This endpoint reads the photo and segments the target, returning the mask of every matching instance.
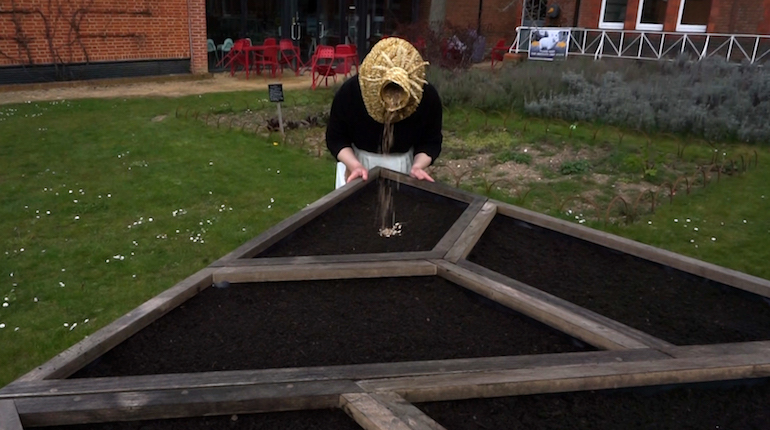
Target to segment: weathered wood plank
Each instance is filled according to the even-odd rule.
[[[118,344],[212,284],[214,268],[205,268],[142,304],[103,328],[59,354],[47,362],[22,376],[16,381],[22,381],[57,378],[65,378],[78,370]]]
[[[513,288],[546,303],[562,308],[580,317],[594,322],[615,332],[621,333],[625,336],[652,348],[661,349],[669,348],[675,346],[670,343],[600,314],[574,304],[570,302],[528,285],[515,280],[466,260],[460,260],[456,265],[483,277]]]
[[[390,396],[380,396],[363,393],[348,393],[340,396],[340,405],[364,430],[447,430],[415,407],[400,399],[405,404],[410,405],[411,409],[399,404],[399,410],[392,409],[391,405],[397,401]]]
[[[766,354],[748,354],[723,357],[688,358],[627,363],[604,363],[595,365],[571,366],[470,373],[461,373],[416,377],[361,381],[357,384],[367,392],[389,391],[398,393],[410,402],[423,402],[574,391],[593,390],[643,386],[770,377],[770,357]]]
[[[672,357],[679,358],[715,357],[720,356],[739,354],[766,354],[770,357],[770,341],[754,341],[756,342],[733,343],[705,345],[680,346],[666,349],[662,351]]]
[[[373,399],[384,405],[398,416],[408,423],[414,422],[423,427],[416,427],[428,430],[447,430],[431,418],[402,397],[393,392],[380,392],[370,394]]]
[[[472,202],[479,197],[472,193],[437,182],[430,182],[422,180],[418,180],[407,175],[396,172],[386,169],[382,169],[381,176],[386,179],[389,179],[395,182],[404,184],[452,199],[468,203]]]
[[[23,430],[22,424],[19,417],[14,400],[0,400],[0,430]]]
[[[472,221],[485,204],[486,200],[485,198],[480,198],[473,201],[442,238],[433,250],[441,253],[441,256],[444,256],[468,227]]]
[[[466,258],[488,226],[496,214],[496,206],[489,202],[485,202],[483,206],[460,236],[455,242],[444,257],[445,260],[455,263],[459,260]]]
[[[448,372],[480,372],[494,370],[576,365],[616,362],[648,361],[660,359],[670,359],[668,355],[649,349],[615,351],[597,351],[555,354],[491,357],[427,361],[293,368],[232,371],[94,378],[14,382],[0,390],[0,399],[41,396],[58,396],[78,394],[113,393],[127,391],[133,392],[159,390],[172,390],[302,382],[323,381],[339,379],[352,380],[386,378],[440,374]]]
[[[244,267],[229,267],[218,269],[213,275],[213,281],[217,283],[225,281],[232,283],[286,281],[340,279],[415,276],[431,276],[436,274],[436,268],[434,264],[425,260],[412,260],[408,261],[386,261],[355,263],[339,263]]]
[[[556,231],[641,258],[661,264],[692,274],[728,285],[766,297],[770,297],[770,280],[761,278],[658,248],[608,233],[603,232],[504,203],[495,201],[498,206],[498,213],[524,221],[538,226]]]
[[[18,399],[15,403],[24,426],[45,426],[120,421],[174,418],[196,416],[284,411],[311,409],[333,408],[338,407],[340,394],[360,392],[360,388],[350,381],[337,380],[332,381],[208,388],[199,389],[109,393]]]
[[[443,253],[439,251],[419,251],[417,252],[372,253],[370,254],[350,254],[307,256],[279,257],[263,258],[253,258],[232,260],[225,264],[226,267],[237,267],[260,266],[314,264],[340,263],[363,262],[388,261],[412,260],[436,258],[443,256]]]
[[[288,218],[280,222],[211,264],[212,268],[223,266],[234,260],[242,258],[251,258],[263,251],[286,236],[314,219],[333,206],[364,188],[369,183],[358,179],[322,197]],[[379,175],[379,169],[373,169],[370,173],[369,180],[376,179]]]
[[[540,294],[535,294],[523,284],[517,281],[510,279],[503,283],[486,277],[460,266],[441,260],[434,260],[438,269],[438,275],[508,307],[531,317],[563,332],[597,347],[608,349],[647,348],[652,347],[648,343],[612,328],[596,319],[589,319],[575,312],[575,305],[552,296],[552,300],[543,300]]]

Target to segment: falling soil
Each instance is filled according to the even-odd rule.
[[[339,203],[258,255],[256,258],[369,253],[431,251],[467,208],[467,203],[430,193],[407,185],[380,179],[369,184],[356,194]],[[380,203],[378,191],[380,186],[385,186],[390,190],[395,205],[398,209],[397,216],[404,234],[388,238],[382,238],[377,233],[377,219]]]

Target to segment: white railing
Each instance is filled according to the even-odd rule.
[[[698,60],[709,58],[722,58],[728,61],[758,64],[770,61],[770,35],[690,33],[628,30],[611,30],[576,28],[571,28],[568,55],[592,56],[596,59],[607,58],[617,58],[651,60],[672,59],[684,54]],[[516,39],[509,49],[510,53],[527,53],[530,44],[532,33],[538,27],[517,27]]]

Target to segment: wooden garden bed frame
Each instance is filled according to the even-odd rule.
[[[387,170],[373,169],[370,180],[383,177],[469,204],[466,210],[431,251],[352,255],[252,258],[365,186],[360,179],[331,193],[140,306],[0,390],[0,429],[15,430],[37,426],[329,408],[343,408],[360,426],[368,430],[401,429],[435,430],[444,428],[411,404],[420,402],[742,379],[770,377],[770,341],[690,346],[677,346],[465,260],[495,215],[500,214],[770,298],[770,281],[721,267],[438,184],[421,182]],[[410,276],[440,276],[601,349],[590,352],[297,368],[288,368],[100,378],[64,379],[207,287],[220,282],[238,283]]]

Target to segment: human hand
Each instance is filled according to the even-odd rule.
[[[364,181],[368,180],[368,172],[366,168],[365,168],[361,165],[351,170],[350,174],[347,178],[346,183],[348,183],[355,179],[360,177]]]
[[[423,169],[417,166],[413,166],[410,172],[410,176],[419,180],[425,180],[431,182],[435,182],[435,180]]]

